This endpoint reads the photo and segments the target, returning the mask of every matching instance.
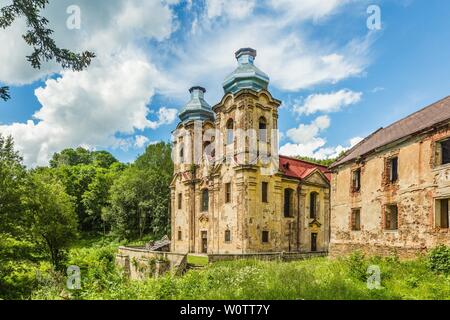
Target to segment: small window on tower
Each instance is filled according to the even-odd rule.
[[[227,145],[230,145],[234,143],[234,121],[231,119],[229,119],[227,123]]]
[[[266,182],[262,182],[262,202],[264,203],[268,203],[268,183]]]
[[[180,229],[178,232],[178,241],[182,241],[182,232]]]
[[[230,203],[231,201],[231,183],[226,183],[225,186],[225,203]]]
[[[265,118],[263,117],[262,116],[259,120],[259,138],[260,142],[267,142],[267,122]]]
[[[182,193],[179,193],[178,196],[178,200],[177,198],[178,202],[178,209],[181,210],[182,208]]]

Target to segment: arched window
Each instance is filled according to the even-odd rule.
[[[233,119],[229,119],[227,123],[227,145],[233,144],[234,142],[234,123]]]
[[[207,141],[205,143],[204,141],[203,148],[203,154],[205,158],[211,158],[211,155],[212,151],[210,147],[211,143],[212,142]]]
[[[267,142],[267,122],[265,118],[263,117],[262,116],[259,120],[259,138],[260,142]]]
[[[209,191],[206,189],[205,188],[202,192],[202,203],[201,208],[204,212],[209,210]]]
[[[293,196],[294,190],[290,189],[285,189],[284,194],[284,217],[292,217],[293,215]]]
[[[318,205],[319,207],[318,198],[318,193],[316,192],[311,192],[310,197],[310,218],[312,219],[316,219],[318,214]]]

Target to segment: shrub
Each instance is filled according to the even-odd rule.
[[[434,272],[439,273],[450,274],[450,247],[444,245],[440,245],[432,250],[431,251],[428,255],[428,265],[430,269]]]
[[[349,274],[353,277],[361,281],[366,281],[367,279],[367,274],[368,264],[363,253],[359,251],[356,251],[353,253],[348,257],[347,257],[345,261],[347,266],[349,270]]]

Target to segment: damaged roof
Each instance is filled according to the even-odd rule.
[[[317,169],[321,171],[326,177],[331,182],[331,174],[326,166],[323,166],[305,161],[280,155],[279,158],[279,167],[285,176],[300,179],[300,180],[304,179]]]
[[[329,168],[334,168],[338,166],[374,151],[379,148],[389,144],[431,128],[437,125],[445,122],[450,119],[450,96],[445,98],[414,113],[396,122],[385,128],[381,128],[373,133],[347,152],[334,163]]]

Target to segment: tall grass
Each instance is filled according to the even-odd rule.
[[[360,254],[356,253],[349,257],[333,260],[322,258],[285,263],[251,260],[221,262],[206,266],[203,270],[192,270],[179,277],[168,275],[155,279],[148,279],[144,281],[131,281],[123,277],[120,271],[114,265],[114,247],[101,247],[97,248],[78,248],[71,251],[70,262],[81,267],[82,273],[82,289],[78,291],[67,291],[62,284],[42,286],[32,296],[36,299],[133,299],[164,300],[177,299],[229,299],[233,300],[278,299],[294,300],[299,299],[313,300],[322,299],[338,300],[352,299],[450,299],[450,277],[444,273],[435,272],[430,267],[428,258],[422,257],[412,261],[399,261],[396,257],[380,258],[367,258]],[[371,265],[377,265],[381,271],[381,288],[370,290],[367,285],[367,268]]]

